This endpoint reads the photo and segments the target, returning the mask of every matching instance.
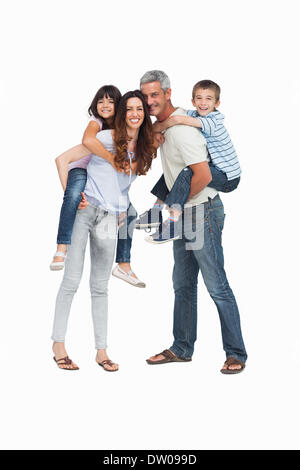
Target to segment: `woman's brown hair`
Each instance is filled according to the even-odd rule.
[[[124,94],[120,100],[115,120],[115,124],[114,139],[116,150],[115,164],[121,168],[124,168],[124,164],[127,160],[127,147],[129,139],[126,126],[127,101],[131,98],[139,98],[142,102],[144,113],[144,120],[139,130],[138,139],[136,144],[135,157],[137,163],[136,172],[137,175],[145,175],[150,168],[152,163],[152,161],[156,154],[156,150],[153,145],[153,135],[152,124],[147,105],[142,94],[138,89],[134,91],[130,91]]]

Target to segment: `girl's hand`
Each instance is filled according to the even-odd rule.
[[[165,138],[163,134],[159,133],[154,133],[154,144],[155,148],[157,148],[165,142]]]
[[[89,204],[89,203],[84,193],[82,191],[81,193],[82,199],[78,206],[79,211],[80,210],[84,210]]]
[[[166,125],[162,122],[160,122],[156,121],[153,125],[153,132],[156,133],[160,133],[166,130]]]

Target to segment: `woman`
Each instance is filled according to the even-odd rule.
[[[64,277],[57,296],[54,322],[52,335],[54,358],[59,368],[70,370],[77,370],[78,366],[68,357],[64,344],[69,314],[73,297],[79,285],[83,269],[85,251],[88,236],[90,236],[91,267],[90,286],[92,302],[92,313],[95,337],[96,357],[96,362],[107,371],[118,371],[118,364],[113,363],[108,357],[106,352],[107,344],[107,286],[113,261],[117,234],[118,214],[126,212],[130,203],[128,193],[131,182],[140,174],[146,174],[150,167],[155,150],[153,144],[152,124],[146,104],[141,93],[137,90],[125,94],[120,101],[115,122],[115,130],[107,130],[100,132],[99,138],[109,151],[116,153],[115,165],[120,168],[124,168],[129,162],[130,170],[129,175],[117,172],[107,161],[93,155],[87,168],[87,182],[83,199],[82,210],[77,211],[72,237],[72,242],[69,248],[66,261]]]
[[[87,166],[93,153],[108,161],[117,171],[126,172],[128,168],[122,169],[115,167],[114,160],[115,156],[107,150],[97,137],[98,132],[107,129],[114,129],[116,114],[121,97],[120,91],[113,85],[104,85],[96,93],[88,110],[90,118],[82,140],[83,145],[79,145],[59,156],[56,160],[58,170],[64,193],[64,197],[60,217],[57,239],[57,250],[50,265],[50,269],[55,271],[64,269],[64,264],[67,253],[67,247],[71,242],[72,231],[81,194],[85,187],[87,178]],[[126,225],[133,227],[137,214],[134,207],[130,205],[128,213],[124,215],[123,225],[119,232],[116,254],[116,266],[113,271],[114,276],[136,287],[146,287],[145,283],[140,280],[133,272],[131,266],[131,249],[132,233],[127,234]]]

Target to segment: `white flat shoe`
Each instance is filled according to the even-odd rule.
[[[60,270],[64,269],[64,261],[60,261],[58,262],[52,262],[50,265],[50,270],[57,271],[55,270]],[[55,253],[53,257],[63,257],[65,259],[67,255],[63,252],[59,251]]]
[[[136,287],[142,288],[146,288],[146,284],[133,276],[132,274],[134,273],[130,269],[127,273],[118,266],[120,265],[116,265],[112,272],[112,275]]]

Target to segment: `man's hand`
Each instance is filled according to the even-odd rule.
[[[83,192],[81,193],[82,199],[78,206],[78,209],[81,210],[85,209],[89,204],[89,202],[88,202],[86,197],[84,193]]]

